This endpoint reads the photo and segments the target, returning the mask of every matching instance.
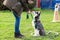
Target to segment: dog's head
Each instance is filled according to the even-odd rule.
[[[40,17],[40,13],[42,12],[39,11],[33,11],[33,17],[37,19]]]

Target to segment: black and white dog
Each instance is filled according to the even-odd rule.
[[[32,36],[41,36],[39,35],[44,36],[45,36],[45,32],[42,24],[40,21],[40,17],[39,19],[40,15],[41,12],[40,11],[34,11],[32,12],[33,16],[32,24],[34,28],[34,35]]]

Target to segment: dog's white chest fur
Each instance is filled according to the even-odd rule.
[[[32,25],[35,26],[35,21],[36,21],[35,17],[38,16],[39,17],[37,13],[35,11],[31,12],[33,13],[33,16]],[[39,21],[40,21],[38,17],[37,19]]]

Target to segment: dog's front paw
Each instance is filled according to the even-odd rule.
[[[33,36],[41,36],[38,34],[33,34]]]
[[[32,36],[40,36],[40,35],[35,33],[31,33]]]

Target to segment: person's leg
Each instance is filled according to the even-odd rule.
[[[21,17],[18,17],[15,13],[17,12],[13,11],[13,14],[15,18],[15,27],[14,25],[15,31],[15,37],[20,38],[23,36],[20,32],[19,29],[20,24],[19,26]]]
[[[19,23],[20,25],[20,20],[21,18],[17,16],[13,13],[15,18],[15,33],[21,32],[19,30],[19,25],[20,27]]]

